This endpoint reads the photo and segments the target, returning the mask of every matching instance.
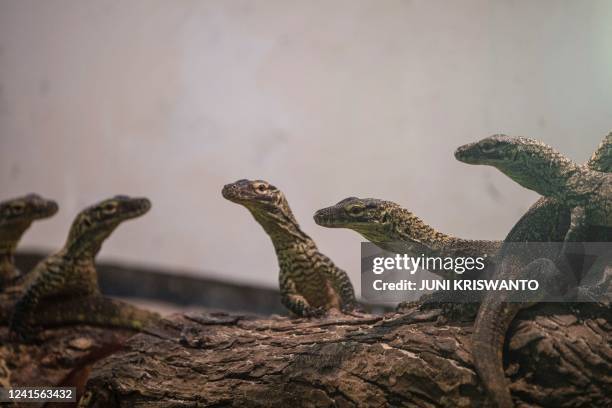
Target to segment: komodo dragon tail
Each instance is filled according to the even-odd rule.
[[[140,331],[145,327],[160,320],[160,314],[142,309],[115,299],[111,299],[100,296],[90,296],[73,299],[69,301],[55,303],[36,313],[32,324],[46,328],[80,324],[87,324],[96,326],[122,328]]]
[[[479,375],[488,392],[494,406],[501,408],[512,408],[513,404],[503,366],[503,351],[505,336],[511,323],[521,308],[521,304],[501,302],[496,298],[487,297],[481,305],[474,327],[473,340],[474,352],[479,353],[482,358],[474,359],[474,364]]]

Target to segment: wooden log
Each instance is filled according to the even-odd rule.
[[[420,310],[410,305],[403,312],[383,315],[335,316],[318,319],[261,318],[221,313],[175,315],[129,340],[123,350],[95,364],[81,404],[88,407],[190,407],[195,406],[268,407],[354,407],[361,406],[460,407],[489,406],[483,387],[473,367],[471,346],[472,321],[448,321],[439,310]],[[612,407],[612,347],[609,305],[591,304],[569,305],[547,303],[522,312],[511,327],[506,355],[507,375],[511,382],[511,390],[517,406],[568,407]]]

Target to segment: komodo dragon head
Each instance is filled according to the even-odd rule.
[[[390,241],[389,231],[392,226],[392,214],[397,211],[401,211],[401,207],[395,203],[387,201],[371,198],[365,198],[349,197],[332,206],[318,210],[314,215],[314,220],[318,225],[330,228],[348,228],[360,233],[371,240]]]
[[[58,209],[58,204],[54,201],[45,199],[34,193],[24,196],[0,202],[0,241],[6,245],[12,247],[16,246],[23,233],[28,229],[33,221],[50,217],[57,213]]]
[[[483,139],[477,142],[469,143],[459,147],[455,152],[456,159],[468,164],[489,165],[501,168],[516,165],[525,166],[527,159],[535,164],[542,165],[559,160],[569,160],[551,147],[537,140],[523,137],[512,137],[501,134],[497,134]]]
[[[542,165],[559,160],[568,160],[567,158],[549,146],[537,140],[523,137],[512,137],[501,134],[497,134],[483,139],[479,141],[460,146],[455,152],[455,156],[457,160],[470,164],[485,165],[489,165],[497,167],[509,166],[516,163],[524,166],[527,159],[534,163]]]
[[[27,228],[32,222],[36,220],[50,217],[57,213],[58,209],[57,203],[51,200],[47,200],[36,194],[29,194],[24,196],[0,202],[0,228],[16,228],[20,226]]]
[[[332,206],[321,209],[315,213],[313,218],[318,225],[333,228],[347,228],[351,229],[376,228],[377,226],[384,225],[388,220],[388,211],[392,208],[398,208],[397,204],[391,202],[370,198],[365,198],[349,197]]]
[[[232,183],[228,184],[223,187],[222,192],[223,197],[232,202],[242,205],[252,212],[255,217],[259,220],[263,217],[267,218],[272,217],[281,222],[285,219],[291,220],[296,223],[292,212],[284,195],[278,188],[263,180],[252,180],[242,179]]]
[[[138,217],[148,212],[151,207],[151,202],[146,198],[133,198],[126,196],[117,196],[102,201],[81,211],[75,219],[71,227],[67,243],[67,247],[86,247],[94,249],[96,253],[102,243],[114,230],[118,225],[127,220]]]

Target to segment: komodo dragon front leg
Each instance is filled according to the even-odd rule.
[[[283,275],[280,280],[281,303],[297,316],[311,317],[320,316],[325,313],[325,308],[317,307],[310,306],[306,298],[299,293],[293,280]]]

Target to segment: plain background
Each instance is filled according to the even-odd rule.
[[[188,1],[142,0],[120,1],[0,0],[0,185],[2,199],[34,191],[58,201],[62,209],[53,219],[35,224],[23,239],[23,247],[54,251],[62,245],[73,217],[82,207],[117,193],[148,196],[155,206],[145,217],[122,225],[106,243],[99,257],[137,264],[158,265],[210,277],[266,286],[277,286],[277,263],[270,241],[246,210],[221,198],[221,185],[242,178],[263,178],[282,188],[303,228],[336,263],[347,270],[358,288],[360,238],[355,232],[320,228],[311,220],[314,211],[349,196],[374,197],[397,201],[442,231],[467,238],[500,239],[537,197],[490,168],[469,166],[455,161],[452,153],[458,145],[500,132],[539,138],[578,161],[585,161],[612,124],[612,2],[606,1],[283,1]]]

